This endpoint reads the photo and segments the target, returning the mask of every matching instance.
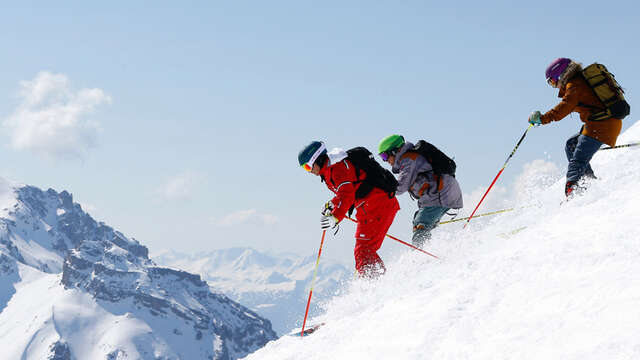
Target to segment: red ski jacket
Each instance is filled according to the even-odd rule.
[[[364,197],[360,199],[356,199],[355,195],[362,182],[366,177],[366,173],[361,169],[359,173],[359,177],[356,176],[356,169],[348,159],[344,159],[332,165],[324,165],[320,172],[322,179],[330,190],[335,193],[335,197],[331,201],[334,206],[333,215],[339,221],[343,220],[352,205],[356,210],[368,202],[377,204],[380,197],[389,197],[385,191],[375,187]]]

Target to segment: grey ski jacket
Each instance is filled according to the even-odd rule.
[[[417,199],[419,208],[435,206],[455,209],[459,209],[463,207],[462,193],[459,185],[455,177],[445,174],[436,178],[431,165],[424,157],[414,152],[406,152],[414,148],[414,144],[407,142],[396,152],[395,161],[391,171],[398,176],[399,185],[395,195],[400,195],[408,191],[412,198]]]

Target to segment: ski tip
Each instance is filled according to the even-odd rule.
[[[289,335],[290,336],[304,337],[309,335],[313,333],[317,330],[322,326],[326,324],[323,322],[324,323],[320,323],[306,327],[304,331],[300,328],[297,329],[292,331]]]

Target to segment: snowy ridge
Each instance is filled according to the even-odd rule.
[[[173,251],[166,251],[153,256],[153,260],[159,264],[176,268],[184,269],[192,273],[200,274],[216,292],[221,292],[255,311],[272,322],[274,330],[281,335],[300,325],[303,316],[317,256],[302,257],[289,254],[268,255],[249,248],[232,248],[190,255],[183,254]],[[343,265],[330,259],[324,259],[320,263],[314,291],[314,301],[310,310],[310,314],[320,314],[320,305],[335,295],[353,273]]]
[[[96,222],[76,204],[66,191],[59,193],[51,189],[45,192],[33,187],[3,183],[0,207],[0,340],[4,358],[19,359],[236,359],[254,351],[276,337],[268,320],[223,295],[212,292],[200,276],[177,270],[157,266],[148,257],[148,249],[105,224]]]
[[[557,176],[551,181],[532,181],[528,189],[519,189],[519,206],[538,205],[470,224],[465,231],[461,226],[438,227],[430,249],[443,259],[439,262],[414,251],[387,262],[388,274],[375,282],[353,281],[344,294],[333,299],[326,307],[326,313],[311,322],[327,322],[315,334],[304,338],[283,337],[250,355],[247,359],[550,359],[640,359],[640,260],[638,225],[640,221],[640,150],[630,148],[598,152],[591,163],[599,179],[591,183],[587,193],[562,205],[565,176]],[[621,144],[640,140],[640,123],[636,123],[618,139]],[[544,136],[534,130],[529,136]],[[523,144],[521,151],[532,151]]]

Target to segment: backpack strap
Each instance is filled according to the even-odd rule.
[[[437,185],[435,189],[437,190],[433,193],[438,193],[444,188],[443,176],[435,173],[434,169],[418,173],[417,175],[425,175],[432,173],[435,181]],[[412,150],[407,150],[401,157],[401,159],[408,158],[415,161],[417,157],[422,155],[416,151]],[[418,195],[421,197],[424,193],[424,192],[428,190],[428,183],[425,183],[418,192]],[[428,163],[431,164],[430,160],[425,158]]]
[[[604,108],[587,104],[580,102],[578,102],[578,106],[585,107],[590,109],[594,111],[589,117],[588,120],[591,121],[601,121],[613,118],[613,116],[608,108]]]
[[[607,110],[600,107],[583,103],[582,102],[578,102],[578,106],[589,108],[593,110]]]
[[[365,197],[373,188],[373,186],[365,183],[366,179],[360,179],[360,169],[352,163],[347,161],[349,158],[345,158],[340,162],[344,162],[346,168],[348,169],[353,166],[356,176],[356,180],[351,182],[355,186],[357,186],[355,193],[355,198],[358,199]],[[336,186],[332,178],[332,183],[335,188]]]
[[[587,120],[590,121],[601,121],[609,119],[613,117],[613,116],[610,110],[599,98],[594,88],[607,83],[607,78],[603,75],[603,79],[597,83],[591,84],[585,75],[581,70],[578,75],[585,81],[596,97],[602,103],[603,107],[586,104],[582,102],[578,102],[578,106],[584,107],[592,110],[593,111]],[[596,75],[600,77],[600,74]]]
[[[361,183],[365,180],[360,180],[360,169],[352,163],[351,162],[351,166],[354,168],[356,176],[356,180],[352,183],[357,184]],[[344,162],[348,170],[350,162],[347,162],[348,158],[345,158],[341,161]]]

